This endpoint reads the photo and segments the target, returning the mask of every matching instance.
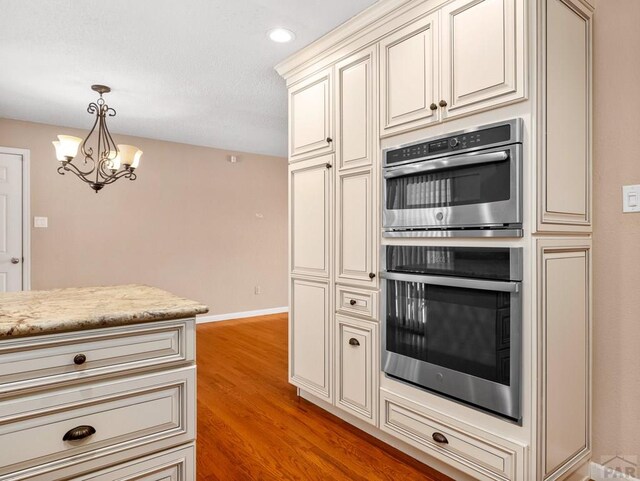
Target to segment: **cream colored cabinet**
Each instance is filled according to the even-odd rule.
[[[524,0],[457,0],[447,4],[441,11],[442,33],[442,78],[441,99],[446,106],[442,114],[448,118],[494,107],[506,103],[523,99],[525,95],[525,47]]]
[[[292,161],[333,151],[332,88],[332,67],[318,73],[302,81],[289,91],[289,156]]]
[[[542,341],[539,356],[539,391],[540,407],[539,436],[541,453],[539,470],[541,479],[557,479],[590,455],[591,447],[591,378],[591,240],[561,239],[538,239],[538,278],[540,310],[539,336]]]
[[[377,286],[377,246],[374,194],[375,187],[371,168],[359,170],[352,170],[338,174],[337,187],[336,217],[337,221],[336,238],[337,251],[336,256],[336,274],[338,282],[373,287]]]
[[[438,75],[438,46],[437,15],[426,17],[412,23],[383,39],[379,44],[380,58],[380,86],[381,90],[380,109],[380,124],[382,134],[390,134],[427,125],[440,119],[439,109],[437,105],[439,88]]]
[[[591,75],[592,13],[580,1],[560,0],[543,0],[542,4],[543,20],[539,41],[541,53],[540,68],[544,74],[539,85],[541,93],[541,114],[538,121],[540,130],[539,147],[538,229],[542,231],[591,231]]]
[[[336,316],[336,405],[356,416],[372,424],[377,424],[377,375],[378,369],[377,323]]]
[[[329,278],[332,228],[333,165],[334,159],[333,154],[291,164],[289,168],[290,230],[290,272],[295,275],[306,275]]]
[[[330,302],[330,287],[328,281],[314,281],[294,278],[291,282],[290,326],[289,331],[290,341],[289,372],[290,382],[298,387],[326,400],[332,401],[332,338]]]
[[[376,157],[376,148],[377,144],[375,124],[377,75],[376,54],[376,49],[366,49],[338,63],[335,68],[336,72],[336,112],[337,136],[336,140],[338,164],[340,170],[371,165]]]

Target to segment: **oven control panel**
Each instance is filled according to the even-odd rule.
[[[387,151],[385,159],[385,165],[387,166],[412,160],[428,158],[434,156],[441,156],[448,153],[466,150],[474,149],[504,142],[508,142],[512,139],[511,124],[505,124],[484,129],[480,129],[457,134],[431,141],[426,141]]]

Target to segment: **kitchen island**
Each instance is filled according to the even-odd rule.
[[[0,294],[0,447],[0,481],[11,480],[50,481],[66,479],[102,481],[117,479],[151,480],[161,478],[189,481],[195,480],[195,424],[196,418],[195,343],[195,315],[207,312],[208,307],[155,288],[138,285],[126,285]]]

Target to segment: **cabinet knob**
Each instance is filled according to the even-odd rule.
[[[447,106],[448,105],[446,101],[445,100],[441,100],[439,103],[439,106],[443,108]]]
[[[356,301],[355,299],[351,299],[350,301],[350,305],[352,306],[356,305]]]
[[[84,439],[96,433],[96,431],[94,427],[87,425],[81,425],[66,432],[63,437],[63,441],[75,441]]]
[[[369,277],[370,279],[374,279],[376,276],[376,274],[374,273],[369,273]]]
[[[359,346],[360,344],[358,340],[354,338],[350,338],[349,340],[349,344],[352,346]]]
[[[432,437],[434,441],[440,444],[448,444],[448,439],[442,434],[438,432],[436,432],[432,434]]]
[[[438,105],[434,103],[433,102],[430,106],[430,108],[433,112],[434,111],[438,109]]]
[[[326,140],[327,143],[332,143],[333,141],[334,140],[330,137],[327,137]]]
[[[18,264],[20,263],[20,259],[16,257],[14,257],[10,259],[10,262],[13,264]]]
[[[73,360],[74,364],[79,365],[81,365],[85,363],[86,361],[86,355],[82,354],[77,354],[74,358]]]
[[[325,164],[327,165],[325,165],[327,169],[331,169],[332,168],[332,164],[328,163]]]

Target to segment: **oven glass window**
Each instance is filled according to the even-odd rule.
[[[418,209],[453,206],[477,204],[509,200],[510,196],[510,164],[509,160],[497,162],[464,167],[443,171],[419,173],[401,177],[387,179],[387,209]]]
[[[387,292],[387,325],[386,336],[387,350],[405,356],[506,385],[510,384],[510,294],[503,292],[431,285],[421,283],[389,280]]]

